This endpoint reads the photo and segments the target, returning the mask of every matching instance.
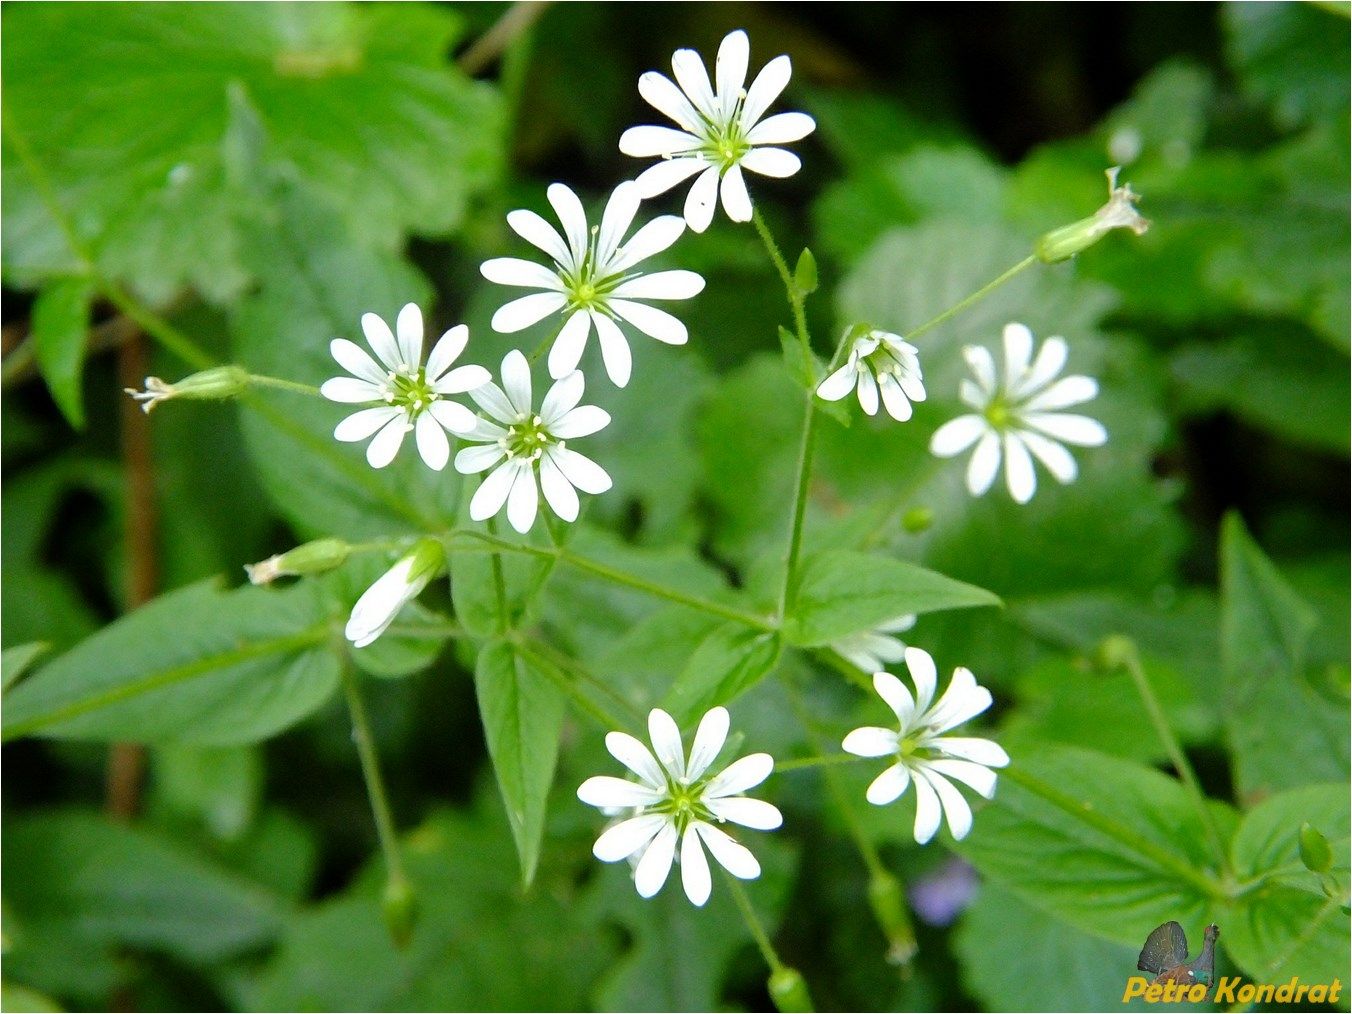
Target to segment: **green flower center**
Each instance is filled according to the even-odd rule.
[[[579,309],[606,311],[606,297],[629,276],[622,273],[601,274],[597,248],[599,229],[593,226],[587,252],[574,272],[560,271],[560,278],[565,287],[569,302],[564,312],[569,313]]]
[[[676,783],[669,783],[668,787],[669,797],[652,808],[650,812],[657,813],[671,814],[678,832],[682,833],[692,821],[714,822],[714,818],[711,812],[702,802],[703,785],[687,786]]]
[[[1003,397],[996,396],[984,410],[985,417],[992,427],[1002,430],[1008,428],[1014,421],[1014,416],[1011,407]]]
[[[391,373],[387,381],[386,399],[390,404],[403,408],[412,420],[440,397],[428,382],[423,368],[419,368],[415,374]]]
[[[545,430],[540,416],[534,415],[521,420],[509,427],[505,442],[505,448],[509,458],[522,458],[530,460],[537,460],[547,447],[560,442]]]

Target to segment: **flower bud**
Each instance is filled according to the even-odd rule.
[[[1118,188],[1116,184],[1120,166],[1106,170],[1110,190],[1108,202],[1090,217],[1046,233],[1034,245],[1034,255],[1043,262],[1050,264],[1067,260],[1096,243],[1111,230],[1122,228],[1129,229],[1138,236],[1146,232],[1150,223],[1136,211],[1135,205],[1140,197],[1132,191],[1129,184]]]
[[[1123,635],[1115,634],[1104,638],[1093,650],[1091,660],[1095,668],[1104,674],[1113,674],[1123,671],[1137,655],[1136,645],[1131,639]]]
[[[159,402],[179,398],[194,400],[225,400],[238,396],[249,387],[250,377],[247,371],[235,364],[213,368],[195,373],[175,383],[170,384],[157,377],[146,377],[144,391],[126,387],[125,392],[139,402],[144,412],[149,413]]]
[[[402,876],[388,880],[382,895],[382,916],[393,943],[400,950],[406,949],[411,939],[417,916],[417,908],[416,899],[411,886]]]
[[[877,922],[888,942],[887,960],[892,964],[900,966],[908,965],[916,954],[918,949],[912,924],[908,914],[901,885],[893,875],[884,871],[878,871],[871,878],[868,890],[869,902]]]
[[[325,538],[305,543],[284,553],[275,555],[258,563],[244,565],[251,583],[255,585],[266,585],[280,577],[319,574],[333,569],[345,562],[352,548],[346,541],[334,538]]]
[[[1326,874],[1331,870],[1333,863],[1333,855],[1331,847],[1326,837],[1310,823],[1304,822],[1299,831],[1299,853],[1303,865],[1312,872],[1319,874]]]
[[[794,968],[781,966],[772,973],[768,980],[767,987],[772,1000],[777,1010],[786,1014],[793,1012],[813,1012],[814,1008],[803,976]]]
[[[345,636],[358,648],[369,645],[385,631],[405,605],[420,594],[427,584],[445,569],[445,553],[441,543],[434,538],[424,538],[406,555],[367,589],[354,606],[345,630]]]
[[[818,287],[818,271],[815,257],[809,249],[804,248],[801,253],[796,265],[794,273],[794,286],[800,295],[805,296],[814,292]]]

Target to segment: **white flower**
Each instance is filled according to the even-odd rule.
[[[639,92],[648,102],[680,127],[638,126],[625,130],[618,145],[624,154],[642,158],[660,156],[663,160],[643,172],[636,180],[644,198],[654,197],[699,174],[684,203],[685,219],[692,229],[701,233],[710,225],[719,195],[729,219],[744,223],[753,217],[742,169],[781,179],[795,174],[802,164],[796,155],[775,145],[801,140],[815,129],[814,119],[801,112],[782,113],[761,119],[791,78],[791,62],[787,54],[774,58],[760,72],[747,90],[743,88],[748,68],[749,42],[744,30],[729,33],[720,44],[715,71],[715,86],[711,86],[702,58],[692,49],[680,49],[671,58],[676,84],[661,73],[649,71],[639,78]]]
[[[880,624],[873,629],[855,633],[829,643],[830,648],[865,673],[873,673],[885,668],[886,663],[901,661],[907,646],[898,639],[887,635],[908,631],[915,626],[916,614],[905,614]]]
[[[468,408],[444,399],[448,395],[464,393],[492,379],[487,370],[479,366],[450,367],[468,343],[468,330],[463,324],[447,331],[434,346],[426,364],[422,365],[423,321],[419,307],[409,302],[398,314],[395,333],[376,313],[365,313],[361,319],[362,328],[378,362],[352,341],[340,338],[332,340],[329,348],[335,360],[353,376],[328,379],[320,388],[323,396],[335,402],[361,404],[381,401],[380,406],[362,409],[340,421],[333,436],[343,442],[358,442],[374,435],[366,451],[370,466],[382,469],[394,459],[408,430],[415,430],[418,451],[426,464],[439,472],[449,461],[450,445],[443,428],[454,431],[472,426],[474,417]]]
[[[555,514],[569,523],[578,517],[579,503],[575,488],[591,494],[603,493],[613,485],[609,476],[597,463],[567,447],[565,441],[593,434],[610,423],[610,415],[595,405],[578,406],[584,391],[584,376],[576,370],[551,386],[537,414],[533,409],[530,369],[526,357],[517,349],[504,356],[501,369],[503,386],[488,382],[469,393],[491,419],[473,418],[471,427],[457,431],[460,436],[476,445],[463,448],[456,454],[455,467],[461,474],[477,474],[497,466],[481,483],[470,503],[470,517],[479,522],[496,515],[506,503],[509,523],[524,535],[535,522],[540,490]]]
[[[916,348],[895,334],[873,330],[853,343],[846,363],[824,380],[817,389],[818,396],[827,401],[839,401],[856,390],[862,409],[870,416],[877,414],[880,394],[883,405],[890,416],[901,423],[911,418],[912,412],[911,402],[924,401],[926,397]]]
[[[991,769],[1008,765],[1009,757],[999,745],[986,739],[945,736],[946,732],[984,712],[993,703],[989,690],[978,685],[969,669],[958,667],[944,695],[931,707],[936,687],[936,667],[929,653],[912,646],[905,651],[905,660],[916,689],[915,699],[899,679],[886,671],[874,674],[874,688],[898,718],[898,731],[873,726],[855,729],[844,738],[843,750],[861,757],[895,757],[895,762],[871,783],[865,796],[871,804],[884,805],[895,801],[914,781],[917,805],[913,836],[920,845],[932,839],[940,826],[941,810],[955,839],[963,839],[972,825],[972,809],[949,779],[963,783],[988,799],[994,795],[996,775]]]
[[[606,736],[607,750],[638,778],[638,782],[609,776],[591,777],[578,788],[578,798],[611,814],[629,811],[629,816],[607,828],[594,843],[593,854],[602,862],[634,861],[634,882],[641,897],[653,897],[666,882],[678,845],[683,887],[690,902],[702,907],[711,893],[711,878],[704,848],[732,875],[746,881],[760,876],[760,865],[751,852],[714,824],[728,821],[758,830],[773,830],[783,824],[779,809],[766,802],[745,797],[742,793],[762,783],[773,770],[774,759],[767,753],[752,754],[735,761],[720,772],[711,774],[710,767],[725,745],[730,719],[725,708],[717,707],[703,715],[687,760],[677,724],[668,713],[657,708],[650,712],[648,724],[653,753],[638,739],[618,731]]]
[[[441,544],[433,539],[424,539],[367,589],[354,605],[344,634],[356,649],[369,645],[387,629],[404,606],[418,596],[431,580],[444,569],[445,557]]]
[[[548,198],[563,227],[562,235],[532,210],[517,210],[508,214],[508,223],[515,232],[550,256],[554,264],[549,268],[521,258],[494,258],[480,265],[484,277],[499,284],[543,290],[505,303],[493,316],[492,327],[502,333],[516,333],[555,313],[566,319],[553,343],[548,362],[551,377],[558,380],[576,369],[593,325],[596,329],[606,370],[615,386],[625,387],[631,375],[631,355],[627,339],[618,322],[623,321],[666,344],[679,345],[688,341],[688,330],[678,318],[643,301],[688,299],[701,292],[705,283],[701,276],[689,270],[669,270],[646,274],[633,270],[638,263],[669,248],[685,229],[679,216],[660,216],[645,224],[625,244],[624,240],[642,200],[633,182],[618,185],[609,199],[599,227],[590,229],[580,199],[566,185],[555,183],[548,188]]]
[[[1079,446],[1100,446],[1108,440],[1105,428],[1093,418],[1059,411],[1092,399],[1098,394],[1098,383],[1091,377],[1076,375],[1055,379],[1066,363],[1068,351],[1065,339],[1053,336],[1044,341],[1034,361],[1032,355],[1034,340],[1029,328],[1013,322],[1003,330],[1005,371],[998,379],[993,358],[985,347],[969,346],[962,350],[977,382],[962,381],[960,398],[976,412],[953,418],[936,431],[929,445],[933,455],[949,458],[976,444],[967,471],[967,486],[972,496],[981,496],[990,488],[1004,458],[1007,487],[1016,503],[1027,503],[1036,491],[1035,456],[1061,484],[1070,483],[1077,475],[1077,465],[1063,443]]]

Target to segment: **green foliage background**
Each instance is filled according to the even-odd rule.
[[[820,772],[779,773],[765,790],[786,812],[786,830],[753,843],[766,869],[751,898],[822,1009],[1095,1009],[1115,1005],[1144,936],[1161,921],[1222,925],[1220,970],[1263,981],[1348,979],[1348,30],[1346,5],[995,7],[978,37],[967,13],[889,5],[556,5],[472,80],[454,62],[507,10],[504,4],[27,4],[4,7],[3,813],[5,1009],[759,1009],[768,1005],[762,964],[726,890],[693,911],[674,885],[644,903],[621,870],[590,860],[598,818],[572,794],[583,777],[610,769],[598,725],[558,689],[579,668],[637,715],[660,703],[685,716],[727,699],[746,746],[790,759],[882,715],[816,648],[912,608],[924,614],[908,639],[994,688],[990,730],[1015,760],[966,842],[913,845],[911,800],[881,810],[862,805],[869,765],[839,769],[856,825],[843,818]],[[815,251],[822,280],[807,309],[821,348],[857,319],[905,333],[1025,255],[1034,237],[1103,203],[1103,167],[1121,162],[1154,227],[1142,238],[1114,235],[1072,263],[1030,271],[921,341],[930,400],[904,426],[847,413],[821,419],[801,601],[780,639],[607,581],[587,569],[508,559],[510,607],[534,648],[501,641],[486,555],[467,553],[375,647],[349,653],[340,629],[354,599],[389,561],[369,556],[289,588],[239,588],[242,565],[320,534],[359,540],[444,531],[459,514],[459,477],[429,472],[409,454],[380,474],[329,436],[339,408],[279,391],[253,392],[236,404],[166,404],[151,419],[158,599],[129,612],[128,461],[119,448],[118,346],[140,328],[154,341],[148,372],[174,378],[216,360],[315,384],[332,372],[327,340],[418,299],[436,325],[470,324],[470,359],[489,365],[539,337],[493,335],[487,320],[504,296],[478,277],[479,261],[516,250],[502,217],[563,179],[593,202],[637,168],[614,147],[622,128],[648,119],[633,82],[684,44],[709,54],[731,27],[749,29],[755,66],[783,50],[796,61],[786,105],[817,117],[800,176],[752,189],[782,241]],[[665,256],[710,281],[686,314],[693,340],[681,350],[636,343],[634,382],[600,401],[615,419],[588,447],[616,480],[570,533],[569,552],[740,612],[772,607],[792,495],[802,397],[775,337],[789,310],[752,231],[721,220]],[[1073,367],[1102,381],[1093,410],[1113,435],[1068,489],[1045,484],[1029,507],[965,494],[961,465],[928,456],[928,435],[955,411],[963,343],[992,343],[1012,319],[1070,340]],[[359,670],[418,902],[409,946],[396,949],[381,918],[383,871],[340,685],[346,665]],[[919,956],[899,970],[866,904],[869,880],[856,837],[908,887],[952,875],[951,853],[977,869],[981,886],[952,927],[919,926]],[[1125,675],[1094,666],[1093,648],[1108,634],[1129,635],[1209,798],[1223,864]],[[142,812],[127,825],[101,815],[107,743],[148,745]],[[1297,831],[1307,821],[1332,843],[1333,869],[1323,882],[1299,861]]]

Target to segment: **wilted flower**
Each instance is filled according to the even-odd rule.
[[[144,390],[125,388],[125,392],[138,402],[145,413],[149,414],[160,402],[175,399],[200,400],[222,400],[235,397],[243,393],[249,387],[250,377],[247,371],[235,364],[206,369],[173,383],[168,383],[157,377],[145,377]]]
[[[869,415],[876,415],[879,405],[879,395],[888,414],[901,423],[912,417],[912,402],[925,401],[926,395],[916,348],[897,335],[879,330],[872,330],[853,342],[846,363],[826,378],[817,389],[818,396],[827,401],[839,401],[855,390],[862,408]]]
[[[1140,198],[1128,184],[1118,188],[1117,181],[1120,167],[1114,167],[1105,171],[1109,184],[1109,201],[1092,216],[1046,233],[1035,243],[1035,255],[1045,263],[1055,263],[1066,260],[1093,245],[1111,230],[1125,228],[1140,236],[1148,230],[1150,222],[1138,213],[1135,206]]]

